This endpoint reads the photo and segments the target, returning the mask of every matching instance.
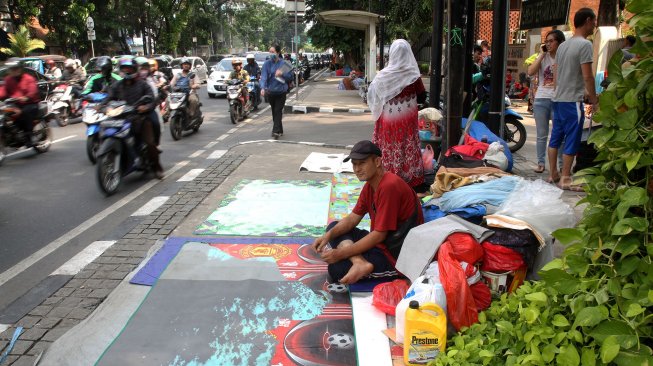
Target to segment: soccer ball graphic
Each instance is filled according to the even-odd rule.
[[[349,349],[353,348],[354,344],[354,339],[350,334],[342,333],[337,333],[330,336],[326,341],[333,347],[340,349]]]
[[[347,286],[339,283],[331,283],[327,285],[327,290],[330,292],[339,293],[343,293],[348,291]]]

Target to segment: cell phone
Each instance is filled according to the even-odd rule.
[[[542,45],[542,51],[544,52],[548,52],[548,49],[546,45]]]

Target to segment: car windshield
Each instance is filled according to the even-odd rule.
[[[26,67],[28,67],[34,70],[38,70],[40,66],[41,61],[39,60],[22,60],[23,65]]]
[[[207,60],[207,62],[218,62],[220,60],[219,56],[215,55],[210,56]]]
[[[270,53],[268,52],[262,52],[254,55],[257,62],[264,62],[270,55]]]
[[[180,62],[181,64],[181,59],[174,59],[170,64],[171,67],[174,68],[179,68],[181,67]]]
[[[215,70],[218,71],[231,71],[233,70],[232,63],[232,59],[223,59],[215,66]]]

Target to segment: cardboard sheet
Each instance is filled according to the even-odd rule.
[[[343,162],[343,160],[347,155],[342,153],[340,154],[328,154],[315,152],[311,152],[301,165],[299,171],[319,172],[328,173],[353,172],[353,168],[351,161]]]

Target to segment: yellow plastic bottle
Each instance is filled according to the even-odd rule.
[[[421,306],[417,301],[411,301],[405,315],[404,360],[405,365],[423,365],[437,358],[440,353],[445,351],[447,331],[447,325],[446,314],[439,305],[432,303],[427,303]]]

